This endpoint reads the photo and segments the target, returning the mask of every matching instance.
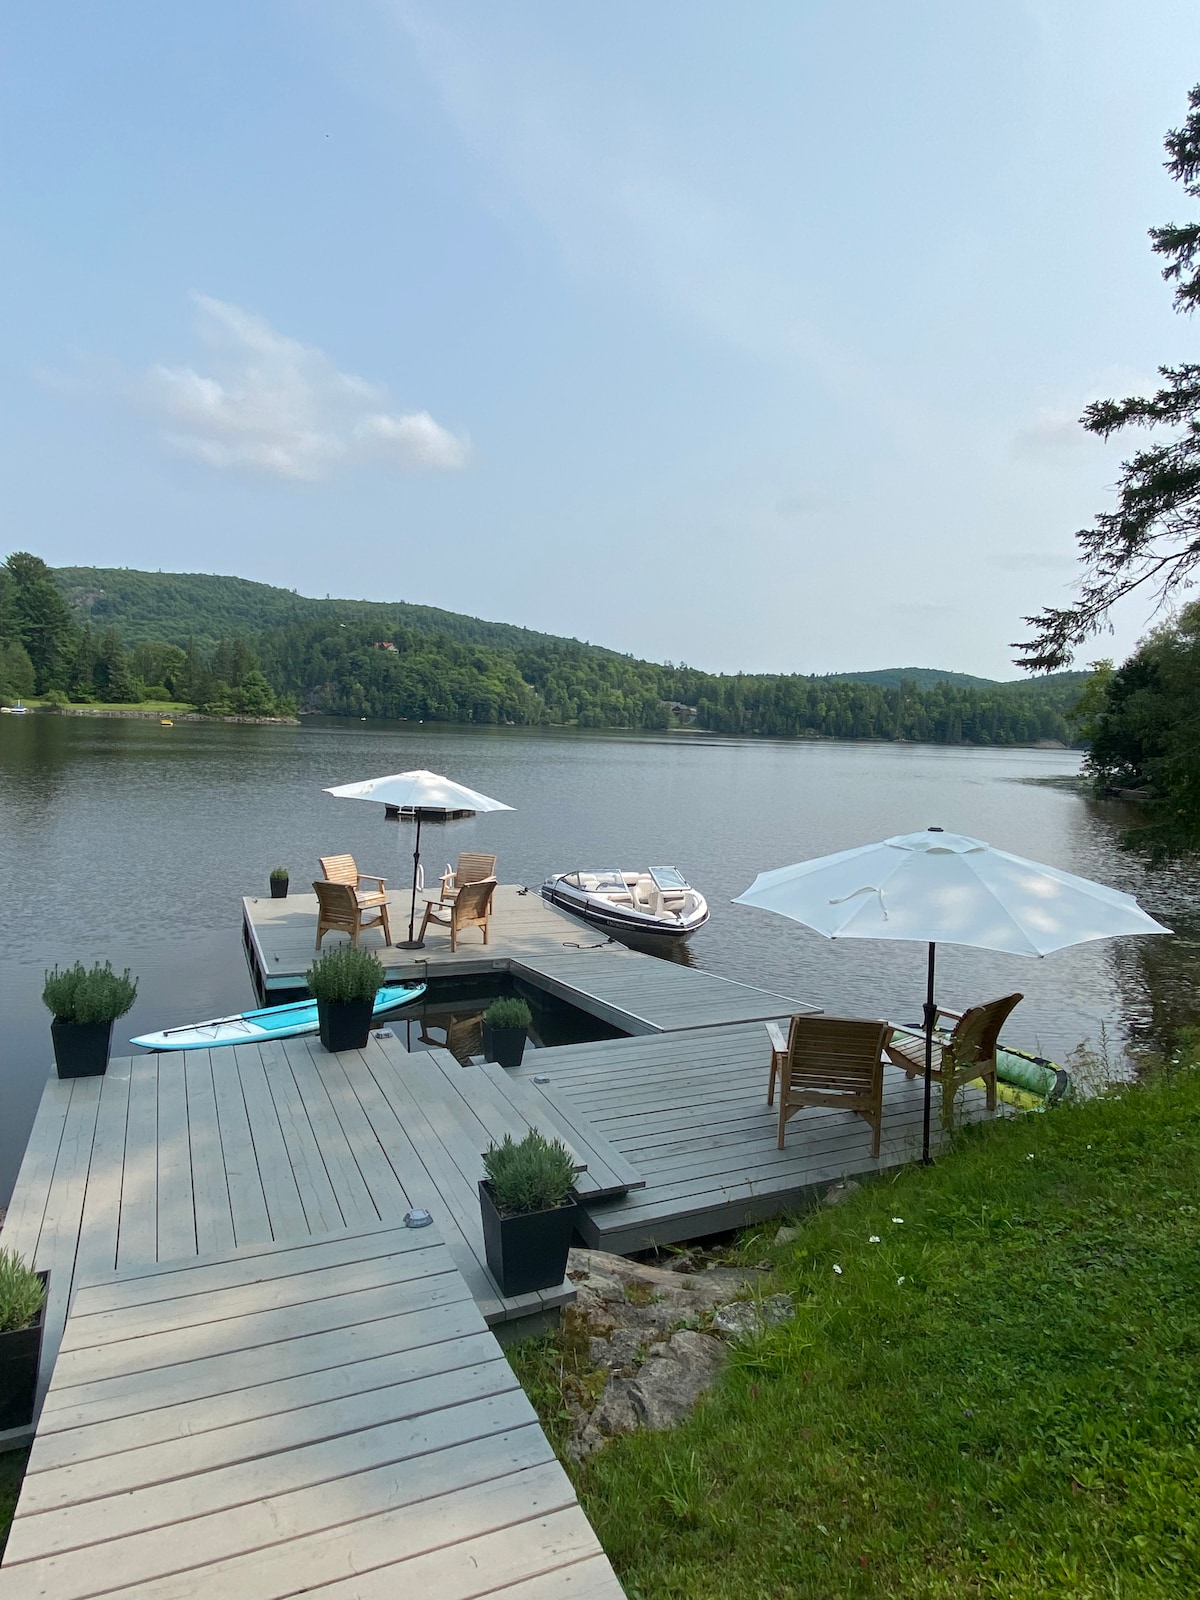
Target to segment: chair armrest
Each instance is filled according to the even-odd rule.
[[[376,883],[381,891],[388,880],[384,877],[359,873],[357,882],[359,887],[367,883]]]
[[[773,1053],[784,1054],[787,1050],[787,1042],[779,1027],[774,1022],[768,1021],[765,1025]]]
[[[961,1021],[963,1014],[962,1012],[939,1006],[937,1012],[938,1017],[949,1017],[956,1021]]]
[[[443,888],[454,884],[456,874],[454,870],[450,869],[443,873],[440,878],[440,883]]]

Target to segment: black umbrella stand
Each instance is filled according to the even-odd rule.
[[[928,946],[927,990],[924,1008],[925,1053],[922,1166],[932,1166],[932,1157],[930,1152],[931,1132],[931,1094],[933,1049],[937,1009],[934,999],[936,945],[931,941]]]
[[[397,948],[406,949],[424,949],[424,940],[415,936],[415,908],[420,860],[421,811],[418,807],[415,811],[416,833],[413,857],[413,873],[408,940],[398,942]],[[926,1146],[928,1144],[928,1110],[927,1112]]]

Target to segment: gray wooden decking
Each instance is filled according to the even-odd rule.
[[[493,1065],[462,1068],[444,1051],[405,1052],[395,1039],[372,1039],[365,1051],[328,1055],[314,1038],[114,1060],[104,1078],[48,1079],[0,1240],[52,1277],[43,1358],[43,1383],[48,1382],[74,1282],[100,1272],[136,1270],[251,1245],[290,1243],[401,1220],[409,1207],[429,1209],[488,1323],[538,1316],[574,1298],[570,1283],[536,1294],[504,1299],[486,1266],[476,1188],[484,1150],[507,1133],[522,1137],[535,1114],[543,1131],[562,1137],[585,1167],[578,1186],[590,1198],[618,1193],[642,1180],[629,1163],[566,1107],[559,1115],[534,1092]]]
[[[523,891],[520,885],[499,885],[494,896],[488,946],[483,944],[480,929],[465,930],[456,953],[450,951],[448,929],[430,926],[423,950],[407,951],[385,945],[380,930],[369,930],[361,935],[362,946],[377,951],[390,981],[421,981],[439,971],[468,975],[506,970],[509,959],[538,956],[571,947],[604,944],[607,937],[559,914],[544,901],[536,890]],[[283,900],[249,897],[243,899],[243,925],[248,954],[266,990],[304,987],[304,975],[313,960],[318,905],[314,894],[293,893]],[[409,896],[398,891],[390,894],[389,911],[393,941],[407,935]],[[343,936],[329,933],[322,948],[331,948]],[[417,913],[418,930],[424,902],[418,896]],[[636,959],[621,946],[612,946],[624,956]]]
[[[85,1600],[96,1595],[142,1600],[279,1600],[302,1593],[330,1600],[393,1600],[397,1595],[452,1600],[499,1593],[511,1600],[620,1600],[622,1591],[527,1400],[447,1250],[432,1230],[375,1229],[286,1246],[268,1240],[206,1260],[103,1272],[77,1290],[0,1573],[0,1600]]]
[[[441,976],[510,973],[629,1033],[648,1033],[778,1017],[819,1009],[805,1001],[636,952],[548,906],[537,893],[502,884],[496,890],[488,946],[477,929],[465,932],[455,953],[450,951],[448,931],[430,927],[423,950],[413,952],[385,946],[378,931],[363,933],[362,943],[378,954],[390,981],[423,981]],[[304,987],[304,975],[312,961],[317,912],[315,895],[293,895],[284,900],[245,898],[243,905],[247,954],[265,991]],[[400,937],[398,895],[393,895],[393,937]],[[330,946],[342,936],[328,935],[325,943]]]
[[[597,950],[559,950],[511,961],[510,972],[631,1034],[655,1034],[678,1029],[707,1027],[742,1021],[774,1019],[819,1009],[801,1000],[660,959],[623,950],[618,945]]]
[[[777,1113],[766,1105],[770,1052],[765,1027],[757,1022],[568,1046],[534,1054],[514,1073],[554,1105],[569,1104],[584,1122],[625,1157],[645,1181],[623,1197],[586,1205],[578,1225],[588,1245],[621,1254],[728,1230],[810,1203],[814,1190],[841,1177],[880,1173],[906,1164],[920,1155],[924,1084],[886,1066],[881,1156],[872,1159],[868,1124],[854,1115],[825,1108],[802,1111],[789,1122],[784,1150],[777,1149]],[[972,1121],[988,1117],[983,1093],[968,1086],[958,1093],[959,1113]],[[935,1096],[933,1131],[935,1147],[942,1141]]]

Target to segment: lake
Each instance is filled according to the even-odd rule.
[[[729,739],[707,736],[305,721],[299,728],[35,716],[0,719],[0,861],[6,906],[0,929],[0,986],[4,998],[0,1072],[0,1204],[8,1196],[51,1058],[47,1015],[39,1001],[44,969],[52,965],[107,958],[139,976],[139,1002],[113,1033],[116,1052],[130,1035],[243,1008],[255,1002],[240,943],[240,896],[267,892],[270,868],[287,865],[295,888],[307,890],[321,854],[352,852],[363,870],[386,874],[397,891],[411,878],[412,826],[384,821],[381,807],[325,796],[322,787],[416,767],[438,770],[509,803],[516,811],[423,828],[423,853],[430,881],[463,849],[496,851],[500,880],[538,886],[549,872],[582,866],[677,864],[710,899],[713,920],[688,946],[687,959],[715,973],[798,995],[834,1013],[917,1018],[924,987],[925,947],[862,941],[831,942],[782,919],[728,903],[758,871],[936,824],[1131,891],[1178,935],[1085,945],[1038,961],[947,947],[939,951],[939,998],[957,1006],[1018,989],[1027,996],[1006,1029],[1006,1040],[1060,1060],[1085,1041],[1121,1059],[1126,1046],[1158,1045],[1196,1016],[1200,891],[1194,875],[1174,870],[1150,875],[1117,847],[1125,811],[1037,781],[1073,775],[1080,758],[1067,751]]]

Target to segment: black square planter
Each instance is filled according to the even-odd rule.
[[[331,1053],[365,1048],[368,1041],[373,1016],[374,1000],[339,1002],[318,1000],[319,1037],[324,1048]]]
[[[512,1068],[521,1065],[528,1032],[524,1026],[498,1027],[485,1021],[483,1025],[483,1043],[485,1059],[507,1068]]]
[[[479,1180],[480,1203],[487,1263],[504,1296],[511,1297],[559,1285],[563,1280],[577,1213],[577,1204],[573,1196],[566,1205],[549,1210],[502,1217],[497,1209],[487,1180]]]
[[[0,1332],[0,1431],[30,1426],[33,1422],[39,1366],[46,1307],[45,1302],[33,1324],[26,1328]],[[49,1273],[38,1273],[41,1279],[48,1292]]]
[[[288,896],[289,884],[289,879],[270,879],[270,895],[272,899],[286,898]]]
[[[108,1063],[113,1023],[77,1023],[56,1019],[50,1024],[58,1077],[62,1079],[105,1074]]]

